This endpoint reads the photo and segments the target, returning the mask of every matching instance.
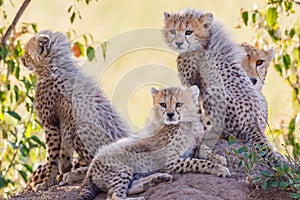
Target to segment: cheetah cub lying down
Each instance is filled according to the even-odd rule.
[[[134,174],[153,172],[180,173],[194,172],[216,174],[214,175],[225,177],[230,175],[228,168],[220,164],[205,159],[191,158],[183,158],[182,155],[200,139],[203,131],[202,125],[199,121],[198,110],[198,102],[199,90],[195,85],[187,89],[173,88],[175,87],[158,90],[152,88],[153,104],[153,112],[149,119],[149,124],[140,132],[136,135],[120,140],[110,145],[100,149],[90,166],[82,187],[78,200],[86,200],[95,198],[98,192],[103,191],[108,191],[107,199],[126,199],[126,194]]]

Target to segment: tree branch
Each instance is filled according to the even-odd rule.
[[[12,31],[15,27],[18,21],[23,13],[27,7],[31,0],[25,0],[17,13],[13,21],[6,32],[2,39],[2,45],[6,45],[8,39],[11,34]]]

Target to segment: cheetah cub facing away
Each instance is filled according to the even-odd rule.
[[[76,63],[72,56],[70,45],[67,37],[60,32],[42,31],[29,40],[25,47],[25,54],[22,59],[25,66],[30,69],[35,71],[37,78],[37,85],[35,99],[35,108],[38,116],[42,124],[46,135],[47,155],[47,161],[45,165],[39,166],[27,183],[27,189],[46,189],[56,183],[56,177],[59,172],[64,173],[71,170],[73,150],[76,151],[81,161],[88,164],[91,162],[99,148],[128,135],[129,131],[126,123],[119,115],[112,106],[110,101],[104,95],[98,84],[85,75],[77,68]]]
[[[267,120],[267,108],[265,100],[262,94],[256,90],[245,72],[241,67],[242,59],[246,57],[246,53],[241,45],[234,43],[224,29],[222,24],[214,20],[213,14],[190,9],[186,9],[172,14],[164,13],[165,20],[165,25],[163,34],[170,47],[179,52],[177,63],[180,78],[183,85],[187,86],[196,85],[200,88],[201,92],[200,96],[205,114],[209,118],[202,120],[205,132],[205,143],[212,147],[216,142],[221,134],[223,138],[227,138],[231,134],[243,142],[249,144],[253,144],[257,147],[262,146],[266,147],[265,153],[262,156],[268,163],[273,166],[281,155],[275,152],[264,132]]]
[[[134,174],[154,172],[179,173],[195,172],[202,173],[209,173],[224,177],[230,175],[229,169],[224,166],[208,160],[193,158],[183,158],[182,155],[193,146],[203,130],[202,124],[199,122],[198,109],[198,99],[199,91],[196,85],[187,89],[173,88],[175,87],[158,90],[152,88],[153,104],[153,112],[150,116],[148,126],[137,134],[137,135],[122,139],[110,145],[100,149],[90,166],[79,196],[78,200],[86,200],[95,198],[98,192],[103,191],[108,191],[107,199],[126,199],[126,193]]]
[[[248,77],[249,77],[254,86],[257,91],[261,92],[267,73],[268,68],[270,63],[274,57],[275,53],[275,49],[263,50],[258,49],[254,46],[250,45],[246,43],[242,43],[241,46],[243,47],[247,54],[245,58],[243,60],[241,64]]]

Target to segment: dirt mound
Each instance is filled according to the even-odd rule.
[[[222,178],[207,174],[197,174],[193,173],[173,175],[173,181],[169,183],[163,182],[155,186],[136,196],[142,196],[149,200],[226,200],[286,200],[291,199],[286,191],[285,193],[279,189],[273,188],[269,190],[257,189],[248,185],[246,181],[246,175],[240,170],[230,170],[235,173],[229,178]],[[57,186],[43,192],[32,193],[13,197],[14,200],[38,200],[42,199],[53,200],[74,200],[78,195],[80,191],[80,184],[76,185],[59,187]],[[224,154],[224,149],[230,150],[230,149],[225,141],[219,141],[215,150],[221,154]],[[101,200],[105,199],[106,195],[102,193],[97,196],[96,200]],[[233,148],[240,148],[238,144]],[[232,166],[232,161],[229,166]],[[228,157],[229,160],[233,158]]]
[[[148,200],[157,200],[161,199],[166,200],[184,200],[188,199],[201,200],[252,200],[286,200],[290,199],[288,193],[280,191],[279,189],[265,190],[260,189],[258,190],[249,186],[244,180],[240,180],[237,178],[220,178],[212,175],[204,174],[195,174],[192,173],[188,174],[182,174],[174,175],[174,180],[170,183],[161,183],[139,195],[144,197]],[[27,194],[26,195],[13,197],[14,200],[38,200],[42,199],[61,200],[74,200],[80,192],[80,185],[75,185],[73,186],[53,187],[47,191]],[[105,199],[105,194],[102,193],[97,196],[96,200],[101,200]]]

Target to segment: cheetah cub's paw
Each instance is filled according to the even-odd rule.
[[[216,154],[212,154],[210,158],[210,160],[221,165],[226,166],[227,166],[227,159],[223,156]]]
[[[118,198],[116,194],[113,194],[112,197],[109,197],[105,200],[145,200],[145,198],[144,197],[140,197],[128,198],[124,198],[126,199],[119,197]]]
[[[46,190],[55,185],[55,181],[54,183],[41,183],[36,185],[36,191],[45,190]]]
[[[215,168],[216,172],[215,170],[217,176],[225,178],[226,177],[230,177],[231,175],[231,174],[228,168],[222,165],[218,164],[217,165],[216,163]]]
[[[63,174],[62,181],[60,182],[59,183],[60,186],[64,186],[63,185],[76,183],[84,180],[86,174],[88,169],[88,167],[81,167],[73,171],[68,172]]]
[[[156,173],[149,176],[133,181],[130,188],[128,189],[127,194],[136,194],[141,193],[145,191],[149,188],[158,184],[162,182],[171,182],[173,178],[173,176],[167,173]]]

